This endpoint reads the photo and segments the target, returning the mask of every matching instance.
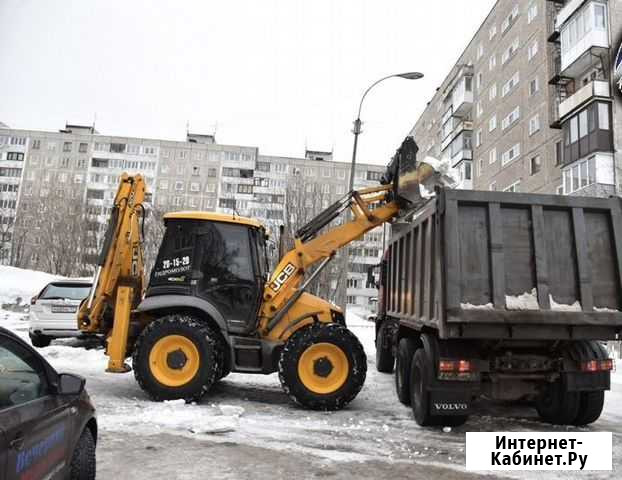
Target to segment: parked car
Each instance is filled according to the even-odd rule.
[[[63,373],[59,374],[31,346],[9,331],[0,327],[0,478],[8,480],[31,478],[90,480],[95,478],[95,451],[97,439],[97,426],[94,407],[86,391],[84,378],[71,374]]]
[[[30,326],[29,333],[32,344],[36,347],[47,347],[54,338],[74,337],[82,335],[77,324],[77,311],[82,300],[88,296],[92,283],[88,280],[63,280],[49,283],[39,294],[31,299],[30,314]]]

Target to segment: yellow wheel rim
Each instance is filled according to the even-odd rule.
[[[200,363],[200,357],[198,349],[190,339],[184,336],[178,335],[170,335],[162,338],[155,343],[149,355],[149,362],[150,370],[155,379],[162,384],[168,387],[178,387],[186,384],[192,380],[198,372]]]
[[[349,362],[346,355],[342,349],[331,343],[316,343],[307,348],[300,357],[298,364],[298,376],[305,387],[309,390],[317,394],[330,394],[340,389],[345,383],[349,374]]]

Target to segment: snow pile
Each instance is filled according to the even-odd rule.
[[[467,302],[468,303],[461,303],[461,308],[464,310],[493,310],[494,308],[493,304],[491,303],[483,304],[479,305],[475,305]]]
[[[159,403],[153,402],[141,402],[140,409],[135,408],[139,405],[120,405],[113,414],[106,414],[100,415],[100,424],[105,425],[106,430],[115,430],[135,432],[146,429],[150,430],[198,434],[211,434],[231,432],[237,430],[239,423],[239,418],[244,414],[244,408],[231,405],[213,405],[209,408],[195,404],[188,404],[182,399]]]
[[[549,294],[550,302],[551,306],[551,310],[555,311],[574,312],[582,312],[582,306],[578,300],[571,305],[564,304],[560,304],[555,301],[552,295]]]
[[[507,310],[539,310],[539,305],[537,295],[537,289],[533,288],[530,292],[526,292],[521,295],[517,296],[506,295],[505,297]]]
[[[422,162],[434,168],[440,175],[440,179],[443,184],[448,187],[452,187],[460,182],[460,174],[459,170],[453,167],[449,158],[439,160],[439,159],[429,156],[427,156]]]
[[[619,310],[613,309],[606,307],[594,307],[594,311],[602,313],[621,313]]]
[[[36,271],[23,269],[7,266],[0,266],[0,304],[11,303],[15,303],[18,298],[21,298],[21,303],[27,303],[31,297],[37,294],[50,282],[61,278],[47,273]]]

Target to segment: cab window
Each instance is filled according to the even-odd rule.
[[[45,372],[38,358],[14,340],[0,336],[0,409],[11,408],[47,395],[48,387]]]

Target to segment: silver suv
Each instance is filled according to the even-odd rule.
[[[29,334],[33,347],[47,347],[53,338],[75,337],[81,335],[77,322],[77,311],[82,300],[88,296],[92,283],[88,280],[63,280],[49,283],[39,294],[31,299],[30,314],[29,312],[30,324]]]

